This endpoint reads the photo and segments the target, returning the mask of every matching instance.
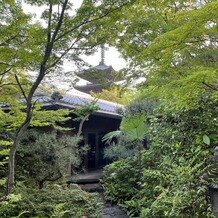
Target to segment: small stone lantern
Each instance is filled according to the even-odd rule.
[[[212,205],[212,209],[214,214],[216,218],[218,218],[218,146],[217,146],[214,151],[213,163],[211,165],[208,170],[208,178],[210,194]]]

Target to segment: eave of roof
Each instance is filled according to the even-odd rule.
[[[34,100],[36,100],[41,103],[46,107],[51,106],[58,106],[72,109],[86,104],[95,101],[95,99],[91,96],[87,94],[80,92],[76,91],[75,93],[71,94],[64,95],[63,98],[54,100],[49,96],[44,95],[36,96],[35,95]],[[120,119],[122,118],[122,114],[118,113],[118,110],[123,110],[123,105],[107,101],[100,99],[96,99],[96,104],[99,108],[99,110],[93,114],[95,114],[101,116],[111,117],[115,118]]]

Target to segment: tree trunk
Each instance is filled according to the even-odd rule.
[[[80,137],[82,133],[82,130],[84,123],[88,118],[90,114],[87,115],[80,121],[78,130],[77,135],[77,137]],[[71,180],[72,172],[72,165],[70,159],[69,161],[68,168],[68,172],[69,180]]]
[[[89,118],[90,114],[87,115],[83,118],[82,119],[79,124],[78,133],[77,131],[77,135],[79,138],[82,133],[82,129],[85,121]]]
[[[9,158],[8,163],[8,176],[7,180],[6,195],[7,195],[12,191],[14,184],[14,171],[15,161],[15,157],[17,145],[13,144],[10,150]]]
[[[42,80],[43,80],[46,70],[44,65],[41,65],[40,72],[36,80],[33,84],[27,98],[24,94],[24,96],[26,100],[26,117],[24,121],[20,126],[17,131],[14,142],[10,149],[9,155],[8,166],[8,173],[6,191],[6,195],[10,194],[14,186],[15,180],[14,176],[15,172],[15,157],[17,148],[20,142],[23,135],[26,131],[30,124],[30,122],[32,118],[32,114],[33,108],[32,99],[35,92]],[[18,82],[18,84],[19,86],[23,93],[24,93],[24,91]]]
[[[21,138],[26,131],[30,123],[32,116],[32,108],[33,110],[32,99],[34,95],[34,94],[44,77],[47,69],[46,70],[46,65],[51,55],[55,40],[56,40],[57,35],[61,28],[64,16],[64,13],[68,3],[68,0],[65,0],[63,4],[63,5],[60,17],[58,21],[53,34],[51,38],[51,34],[50,23],[51,21],[52,5],[50,1],[50,9],[49,14],[50,14],[48,23],[48,27],[47,31],[48,31],[47,43],[46,43],[44,55],[42,61],[40,65],[40,69],[39,73],[28,94],[28,96],[26,96],[24,91],[20,83],[19,82],[17,76],[16,78],[18,85],[21,90],[26,101],[26,116],[25,120],[21,125],[18,130],[13,144],[10,150],[8,168],[8,174],[6,191],[6,195],[8,195],[12,190],[14,186],[15,181],[14,177],[15,165],[15,157],[18,144],[19,145]]]
[[[14,186],[15,180],[14,176],[15,172],[15,157],[17,149],[18,146],[23,135],[26,131],[30,123],[31,118],[32,116],[31,109],[29,109],[29,111],[27,111],[26,119],[25,120],[18,130],[16,137],[13,144],[10,149],[8,164],[8,171],[7,182],[6,191],[6,195],[10,194]],[[30,107],[31,108],[31,104]]]

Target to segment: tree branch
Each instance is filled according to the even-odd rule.
[[[110,14],[129,4],[130,3],[126,3],[122,5],[109,11],[108,11],[104,14],[98,17],[88,20],[86,20],[79,24],[75,26],[71,29],[65,32],[61,35],[58,37],[57,37],[56,41],[57,41],[62,38],[66,35],[74,31],[84,25],[91,23],[95,21],[97,21],[103,18],[108,16]]]
[[[62,25],[64,16],[64,12],[65,12],[68,1],[69,0],[65,0],[63,4],[62,10],[61,13],[60,18],[54,32],[53,36],[51,36],[51,40],[47,42],[45,50],[45,53],[42,62],[41,61],[40,71],[37,78],[32,87],[30,91],[28,97],[28,101],[30,105],[31,101],[33,95],[35,91],[38,87],[40,83],[43,79],[45,75],[46,70],[46,64],[48,60],[50,57],[55,40],[56,37]],[[47,41],[49,39],[48,37]]]
[[[7,46],[10,42],[11,41],[17,37],[19,37],[19,33],[16,34],[12,36],[6,40],[4,42],[0,43],[0,47],[3,46]]]
[[[2,77],[3,80],[3,76],[9,72],[13,67],[12,65],[11,67],[0,74]]]
[[[52,15],[52,5],[51,0],[49,0],[49,5],[50,3],[49,8],[49,12],[48,25],[47,40],[49,43],[51,39],[51,21],[52,17],[51,19]]]
[[[74,41],[71,45],[72,46],[70,46],[56,59],[51,65],[47,67],[48,69],[53,67],[67,54],[73,47],[81,38],[80,37],[82,34],[82,30],[78,35]]]
[[[21,84],[17,75],[15,73],[15,78],[20,89],[27,103],[28,100],[24,90]]]
[[[204,85],[210,89],[217,91],[218,91],[218,86],[211,84],[205,83],[207,82],[202,82],[203,86]]]

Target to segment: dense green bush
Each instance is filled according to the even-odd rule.
[[[194,217],[198,218],[205,217],[209,218],[213,217],[207,191],[207,182],[203,180],[202,175],[206,170],[214,148],[217,143],[217,137],[216,133],[218,129],[216,120],[218,108],[216,102],[202,98],[199,102],[198,107],[187,110],[170,110],[167,106],[158,108],[156,112],[159,116],[150,116],[148,120],[149,128],[147,132],[147,136],[150,143],[148,150],[144,150],[142,157],[143,174],[139,184],[134,184],[129,181],[135,181],[136,177],[135,173],[137,170],[136,163],[129,158],[112,164],[106,168],[106,173],[103,180],[106,191],[106,198],[121,203],[120,205],[131,215],[137,215],[143,218],[153,218],[160,217],[173,218]],[[206,141],[203,139],[206,134],[210,140]],[[108,172],[112,175],[108,178]],[[134,187],[138,187],[136,191]]]
[[[135,158],[126,158],[128,159],[123,159],[115,162],[109,165],[104,168],[102,183],[103,186],[105,190],[104,195],[107,200],[113,203],[118,203],[121,205],[125,203],[126,201],[131,200],[133,196],[135,196],[139,189],[139,185],[137,182],[138,170],[133,166],[137,166],[137,162]]]
[[[171,156],[165,155],[160,156],[157,151],[158,147],[161,153],[162,146],[157,146],[143,153],[143,163],[144,169],[141,184],[137,184],[136,163],[130,159],[115,162],[109,166],[107,166],[104,172],[103,184],[105,189],[105,198],[113,202],[116,202],[127,211],[130,217],[136,215],[142,218],[171,217],[200,217],[213,217],[210,206],[206,201],[207,197],[207,188],[204,182],[199,178],[204,168],[201,163],[193,163],[196,156],[195,152],[199,153],[202,151],[193,151],[193,157],[189,161],[184,158],[174,156],[172,152]],[[177,165],[174,161],[178,161]]]
[[[76,136],[61,135],[54,131],[46,132],[42,130],[30,129],[23,138],[18,148],[16,160],[17,170],[16,177],[20,180],[25,181],[29,184],[30,179],[33,185],[38,185],[39,188],[43,188],[44,184],[47,182],[53,182],[65,176],[69,173],[68,170],[69,163],[76,167],[81,164],[81,157],[85,154],[87,150],[87,146],[79,146],[79,142],[81,141],[81,138]]]
[[[48,217],[63,218],[81,218],[82,216],[86,216],[90,218],[96,218],[100,217],[101,204],[96,202],[97,196],[94,194],[90,194],[82,191],[79,187],[75,186],[71,188],[64,188],[60,186],[55,186],[40,190],[21,187],[17,187],[13,193],[8,196],[6,200],[0,203],[0,218],[19,217],[31,217],[44,218]]]

